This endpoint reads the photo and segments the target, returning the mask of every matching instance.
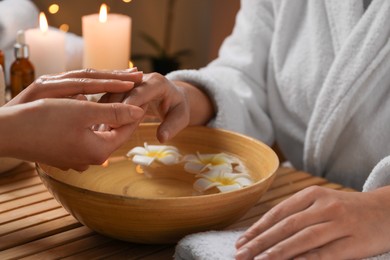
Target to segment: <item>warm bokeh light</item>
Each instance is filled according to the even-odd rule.
[[[142,168],[141,165],[137,165],[135,169],[137,173],[141,174],[145,173],[144,172]]]
[[[45,14],[42,12],[40,12],[39,19],[40,29],[44,34],[48,29],[48,24]]]
[[[68,32],[69,30],[69,25],[67,24],[64,24],[60,25],[59,29],[64,32]]]
[[[59,10],[59,5],[57,4],[51,4],[48,8],[49,13],[54,14],[56,14]]]
[[[133,0],[121,0],[126,3],[129,3]]]
[[[109,163],[108,159],[103,163],[100,165],[103,167],[108,167]]]
[[[107,5],[103,3],[100,8],[99,16],[99,20],[101,23],[105,23],[107,20]]]
[[[129,66],[128,64],[129,68],[133,68],[134,67],[134,63],[133,65],[132,61],[129,61]]]

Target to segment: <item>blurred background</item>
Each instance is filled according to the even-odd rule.
[[[46,14],[49,25],[81,36],[81,17],[93,13],[98,13],[101,4],[106,3],[109,8],[109,13],[118,13],[130,16],[132,20],[131,45],[131,57],[146,55],[155,55],[157,50],[141,35],[146,34],[151,37],[159,44],[163,44],[170,5],[171,9],[172,19],[169,53],[185,50],[189,50],[189,54],[180,57],[180,68],[198,68],[205,65],[217,56],[218,49],[224,38],[231,32],[239,5],[239,0],[115,0],[108,0],[104,1],[94,0],[33,0],[37,7]],[[146,72],[152,71],[150,62],[146,60],[133,60],[134,65]]]

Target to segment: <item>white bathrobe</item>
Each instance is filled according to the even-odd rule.
[[[217,59],[206,67],[199,70],[176,71],[166,76],[170,79],[188,81],[203,88],[213,98],[217,114],[209,126],[231,129],[261,139],[269,145],[276,141],[289,161],[297,168],[359,190],[371,190],[390,183],[390,78],[390,0],[373,0],[365,11],[363,1],[355,0],[242,0],[235,27],[231,35],[224,42]]]
[[[214,99],[217,115],[210,125],[234,130],[261,139],[269,145],[276,141],[289,161],[297,168],[345,185],[360,190],[373,168],[390,153],[390,101],[390,1],[374,0],[365,12],[362,1],[354,0],[318,0],[314,1],[300,0],[289,1],[251,0],[242,0],[241,6],[232,35],[226,39],[221,48],[219,58],[200,70],[188,70],[174,72],[168,75],[169,79],[188,81],[200,86]],[[371,181],[379,177],[382,186],[390,183],[382,175],[390,176],[390,170],[385,167],[376,171]]]

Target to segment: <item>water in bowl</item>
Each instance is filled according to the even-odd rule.
[[[88,170],[81,172],[71,170],[66,172],[53,168],[49,170],[50,175],[63,182],[82,188],[99,192],[130,197],[147,198],[176,197],[183,197],[201,195],[193,188],[193,184],[196,179],[195,175],[184,171],[182,163],[170,166],[162,165],[141,168],[133,163],[130,159],[124,156],[110,158],[108,162],[102,165],[94,166],[90,166]],[[212,189],[202,194],[211,194],[219,191]]]

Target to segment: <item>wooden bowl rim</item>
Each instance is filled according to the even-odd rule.
[[[59,180],[51,176],[43,170],[39,163],[35,163],[37,171],[40,176],[51,180],[61,185],[68,186],[66,187],[83,193],[88,193],[101,198],[117,198],[128,200],[147,200],[152,201],[193,200],[197,200],[217,197],[226,194],[237,194],[242,193],[248,190],[254,189],[261,184],[271,178],[273,178],[279,165],[279,160],[277,154],[273,151],[271,147],[260,141],[256,139],[243,134],[228,130],[219,128],[212,128],[204,126],[188,126],[187,128],[183,129],[183,131],[188,128],[195,128],[211,130],[211,131],[224,132],[230,135],[237,135],[242,138],[247,139],[258,144],[267,150],[271,152],[273,158],[274,164],[272,171],[268,176],[258,181],[253,184],[243,188],[236,190],[222,193],[218,193],[202,195],[191,196],[171,197],[138,197],[107,193],[108,192],[101,192],[75,186],[65,182]],[[158,123],[144,123],[140,125],[150,126],[148,127],[158,126]]]

